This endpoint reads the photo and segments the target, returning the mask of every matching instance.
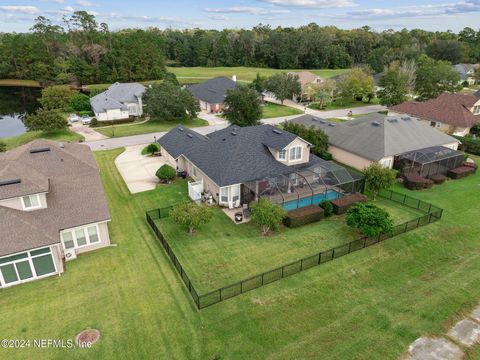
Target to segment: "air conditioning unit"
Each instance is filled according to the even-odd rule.
[[[66,262],[67,261],[73,260],[77,258],[77,255],[75,249],[66,249],[64,252]]]

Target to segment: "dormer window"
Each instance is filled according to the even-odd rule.
[[[286,160],[286,156],[287,152],[286,150],[280,150],[278,154],[278,160]]]
[[[35,195],[31,195],[22,197],[22,202],[24,210],[31,210],[36,209],[41,207],[40,199],[38,194],[33,194]]]
[[[296,147],[292,147],[289,152],[289,159],[290,161],[294,161],[301,160],[302,158],[302,147],[300,146],[294,146]]]

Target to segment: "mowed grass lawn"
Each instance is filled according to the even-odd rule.
[[[112,126],[100,127],[95,128],[94,130],[108,137],[117,137],[128,136],[151,133],[167,131],[178,125],[182,125],[190,128],[209,125],[207,121],[196,118],[192,120],[176,121],[166,122],[168,121],[151,121],[153,120],[138,124],[124,124]]]
[[[267,118],[273,118],[287,116],[298,115],[303,114],[303,112],[295,108],[290,107],[278,104],[267,102],[266,104],[262,106],[262,118],[266,119]]]
[[[74,132],[67,129],[68,130],[58,130],[49,132],[35,131],[29,131],[21,135],[14,137],[4,138],[0,138],[0,141],[4,142],[7,146],[7,150],[14,148],[39,138],[43,138],[57,141],[68,142],[76,142],[83,141],[84,137]]]
[[[359,234],[346,225],[344,216],[333,216],[316,223],[293,229],[282,227],[276,235],[266,237],[261,235],[258,228],[251,223],[237,225],[221,210],[216,208],[211,223],[201,228],[193,235],[189,235],[183,227],[177,225],[169,218],[157,219],[157,224],[169,242],[196,288],[200,294],[205,294],[218,288],[222,287],[328,249],[339,246],[359,238]],[[424,215],[420,212],[397,204],[388,200],[380,199],[375,203],[389,212],[397,225]]]
[[[0,290],[0,332],[2,338],[21,339],[72,339],[82,329],[94,327],[103,332],[100,341],[91,349],[0,349],[0,359],[211,359],[215,357],[222,359],[397,359],[418,336],[444,334],[451,324],[470,311],[480,298],[480,226],[478,214],[480,174],[464,179],[447,183],[412,195],[445,208],[444,218],[438,222],[242,295],[200,311],[196,310],[183,283],[145,222],[144,210],[173,204],[185,198],[183,183],[135,195],[130,195],[114,164],[114,159],[122,150],[96,152],[113,220],[109,226],[112,240],[117,246],[82,255],[78,259],[67,264],[67,271],[61,276]]]
[[[250,67],[167,67],[168,71],[172,72],[181,80],[187,81],[188,79],[193,80],[205,80],[209,78],[225,76],[223,77],[231,77],[236,74],[238,80],[246,82],[250,82],[253,81],[258,73],[262,76],[268,77],[277,73],[293,71],[309,71],[325,78],[329,78],[333,76],[342,74],[348,71],[348,69],[323,69],[303,70],[260,68]]]

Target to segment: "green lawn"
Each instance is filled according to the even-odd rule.
[[[192,120],[178,121],[167,122],[165,121],[149,121],[139,124],[126,124],[111,126],[101,127],[95,128],[95,132],[96,131],[106,136],[111,137],[118,137],[136,135],[150,133],[167,131],[173,128],[178,125],[182,125],[190,128],[208,125],[208,122],[204,120],[196,118]]]
[[[303,112],[297,109],[290,107],[278,104],[268,102],[263,106],[262,107],[262,118],[266,119],[267,118],[271,118],[287,116],[295,115],[299,114],[303,114]]]
[[[157,224],[167,238],[172,247],[198,291],[202,294],[278,267],[291,262],[334,247],[339,246],[359,238],[359,235],[345,224],[345,216],[335,216],[310,225],[294,229],[282,228],[279,233],[268,237],[261,236],[257,227],[250,223],[237,225],[219,209],[215,209],[212,222],[202,228],[193,236],[187,234],[184,228],[178,226],[169,218],[158,220]],[[376,204],[386,209],[392,216],[397,225],[423,215],[422,213],[383,199],[379,199]]]
[[[175,73],[179,80],[194,80],[195,82],[204,81],[209,78],[224,76],[229,77],[236,75],[238,80],[248,82],[254,80],[258,72],[263,76],[271,76],[277,73],[293,71],[309,71],[322,77],[327,78],[345,73],[349,69],[328,69],[306,70],[298,70],[276,69],[266,68],[244,67],[168,67],[168,71]]]
[[[353,100],[346,100],[340,99],[334,100],[325,106],[325,108],[321,110],[326,111],[351,108],[368,106],[372,105],[376,105],[380,104],[378,98],[373,98],[370,102],[366,102]],[[309,106],[309,108],[318,110],[315,103]]]
[[[444,334],[453,322],[476,305],[480,298],[480,226],[478,215],[480,174],[411,194],[445,209],[444,218],[438,222],[242,295],[200,311],[196,310],[183,283],[145,222],[144,210],[170,205],[186,198],[183,183],[131,196],[116,169],[114,159],[122,150],[96,152],[113,220],[109,226],[112,240],[117,246],[82,255],[78,259],[67,264],[67,271],[61,276],[0,290],[0,332],[2,338],[21,339],[72,339],[82,329],[96,327],[103,333],[100,341],[91,349],[0,349],[0,358],[11,359],[210,359],[279,359],[397,359],[415,339],[424,334],[437,335]]]
[[[41,87],[40,83],[37,81],[33,80],[29,80],[9,79],[0,79],[0,86],[13,87]]]
[[[83,141],[84,137],[80,135],[69,130],[60,130],[56,131],[47,132],[37,131],[29,131],[21,135],[15,137],[5,138],[0,138],[0,141],[6,142],[7,149],[11,149],[19,146],[36,139],[42,138],[59,141],[68,142],[74,142]]]

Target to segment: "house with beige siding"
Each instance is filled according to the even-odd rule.
[[[375,162],[379,163],[388,168],[394,168],[401,155],[416,153],[421,154],[427,152],[437,151],[442,156],[458,157],[462,153],[457,151],[459,143],[457,139],[443,133],[412,117],[406,116],[387,116],[377,113],[341,123],[335,123],[310,115],[303,115],[290,121],[309,127],[313,126],[321,129],[329,136],[329,145],[328,150],[332,155],[334,160],[357,169],[362,170]],[[456,162],[452,162],[452,166],[457,165]]]
[[[310,202],[319,203],[324,196],[336,196],[346,189],[340,189],[340,185],[331,175],[327,184],[321,179],[329,177],[332,166],[337,171],[345,172],[342,179],[352,178],[347,170],[324,160],[311,153],[312,144],[295,135],[269,125],[257,125],[259,126],[242,127],[232,126],[203,136],[192,130],[177,126],[157,141],[161,147],[162,154],[170,165],[180,171],[186,171],[195,184],[195,192],[210,195],[219,206],[231,208],[241,207],[261,197],[266,196],[289,209]]]
[[[76,258],[79,254],[111,245],[107,224],[111,219],[97,167],[90,149],[84,145],[64,143],[44,140],[36,140],[0,155],[0,288],[3,288],[63,273],[65,269],[65,262]]]
[[[389,112],[390,115],[405,115],[412,116],[421,121],[445,133],[460,136],[464,136],[469,134],[471,128],[480,123],[480,98],[472,94],[460,93],[453,94],[449,93],[443,93],[436,98],[421,102],[419,101],[410,101],[390,107]]]

